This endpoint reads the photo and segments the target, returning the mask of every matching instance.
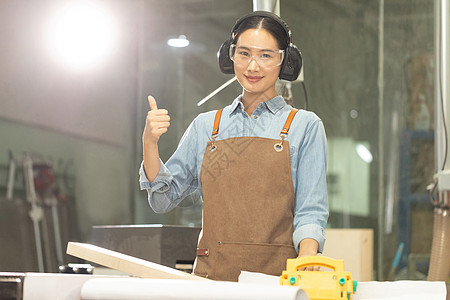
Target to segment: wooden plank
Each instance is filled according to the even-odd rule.
[[[345,271],[351,272],[353,279],[360,281],[372,281],[373,265],[373,229],[335,229],[328,228],[325,229],[326,239],[323,255],[336,259],[344,259]]]
[[[69,242],[67,248],[67,254],[98,264],[143,278],[168,279],[178,279],[201,280],[209,280],[202,277],[197,276],[155,263],[117,252],[93,245],[82,243]]]

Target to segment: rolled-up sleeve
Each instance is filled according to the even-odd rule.
[[[322,252],[325,241],[325,234],[324,230],[328,219],[328,205],[326,179],[327,149],[325,130],[320,118],[310,124],[305,135],[297,156],[296,169],[294,180],[296,187],[295,193],[294,226],[293,240],[297,253],[299,250],[299,244],[303,239],[308,238],[316,240],[319,245],[318,252]]]
[[[160,159],[160,169],[153,183],[150,183],[144,171],[143,161],[140,168],[139,173],[140,177],[139,178],[140,186],[141,190],[145,190],[149,189],[156,190],[165,191],[168,189],[173,177],[170,172],[162,161]]]
[[[139,180],[141,190],[146,190],[148,194],[148,201],[152,209],[157,213],[164,213],[169,211],[175,207],[187,196],[196,191],[199,187],[199,183],[197,173],[197,153],[198,145],[195,119],[190,125],[184,134],[175,152],[165,164],[160,160],[160,169],[153,182],[150,182],[146,176],[142,162],[139,172]]]

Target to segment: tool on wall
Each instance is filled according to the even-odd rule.
[[[39,272],[44,272],[44,260],[40,224],[43,218],[43,210],[41,206],[38,201],[35,189],[34,180],[33,165],[33,161],[29,155],[25,155],[23,162],[23,170],[25,182],[26,194],[27,200],[31,205],[31,210],[29,211],[29,215],[33,223],[38,264],[38,268]]]
[[[52,271],[57,269],[57,267],[64,264],[62,244],[62,238],[59,215],[58,200],[55,194],[56,185],[52,167],[48,162],[33,158],[30,154],[25,154],[22,160],[26,197],[31,206],[29,216],[32,221],[34,233],[38,266],[39,272]],[[50,208],[51,220],[48,216],[48,208]],[[56,253],[56,262],[53,260]]]
[[[60,227],[58,207],[58,201],[55,195],[55,177],[53,173],[53,167],[49,164],[45,162],[35,162],[33,166],[34,174],[34,181],[35,189],[39,197],[42,201],[44,205],[51,208],[51,216],[53,225],[54,241],[58,266],[63,265],[63,254]],[[51,261],[51,257],[49,260]]]

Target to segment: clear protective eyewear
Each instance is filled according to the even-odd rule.
[[[276,49],[268,49],[260,47],[252,46],[238,46],[235,44],[231,44],[229,51],[229,55],[232,61],[233,61],[237,64],[245,66],[249,64],[253,58],[260,67],[274,67],[279,65],[283,62],[284,56],[284,50]]]

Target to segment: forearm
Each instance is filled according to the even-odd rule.
[[[150,182],[153,182],[157,175],[160,169],[160,161],[159,156],[158,145],[157,143],[147,142],[143,139],[143,153],[144,171],[147,177]]]

